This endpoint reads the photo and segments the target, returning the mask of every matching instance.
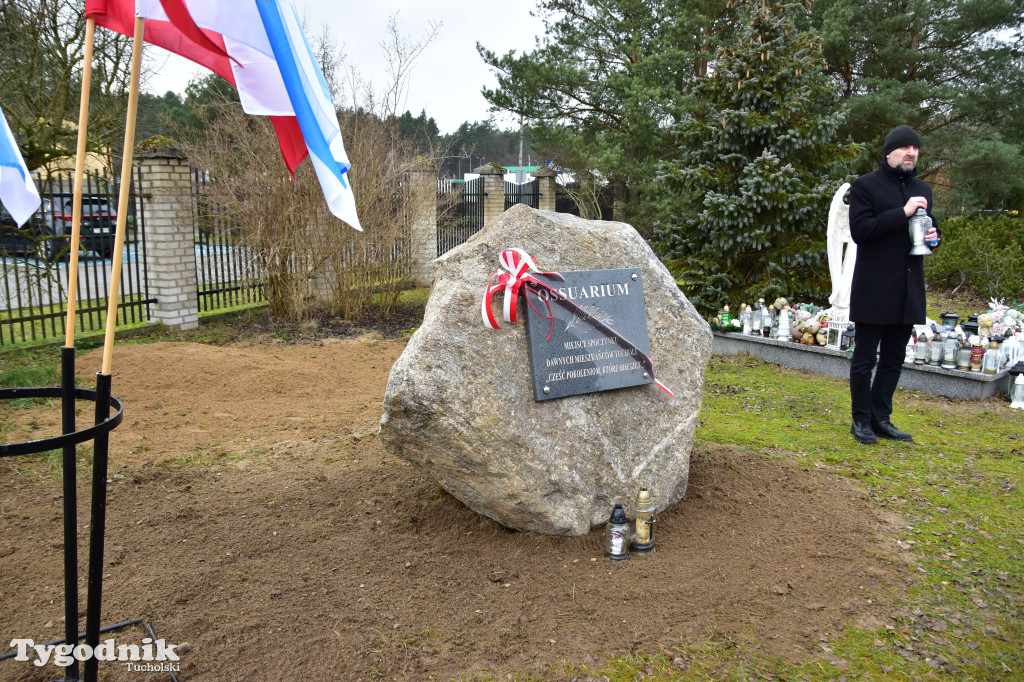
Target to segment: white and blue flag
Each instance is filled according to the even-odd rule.
[[[40,200],[36,187],[23,159],[12,132],[1,109],[0,110],[0,200],[19,226],[24,224],[40,206]]]
[[[326,82],[303,32],[296,12],[291,0],[258,0],[257,6],[296,117],[329,208],[334,215],[361,232],[348,171],[350,166],[344,147],[335,107]]]

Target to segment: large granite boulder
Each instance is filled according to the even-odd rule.
[[[428,469],[444,489],[474,510],[510,528],[556,535],[581,535],[606,522],[615,502],[630,503],[641,485],[649,488],[659,511],[682,498],[687,486],[690,454],[700,411],[704,374],[712,347],[712,333],[641,236],[625,223],[584,220],[568,214],[539,211],[518,204],[483,229],[474,238],[435,261],[435,276],[423,323],[391,371],[386,390],[380,433],[385,447],[395,455]],[[541,270],[562,271],[638,268],[642,275],[651,352],[657,378],[675,393],[675,402],[654,384],[535,402],[524,325],[503,323],[500,331],[484,327],[481,320],[481,297],[503,249],[520,248],[532,255]],[[501,294],[497,294],[494,309],[500,320]],[[535,314],[525,305],[520,315]]]

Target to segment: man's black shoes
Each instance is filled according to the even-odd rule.
[[[854,422],[851,428],[851,433],[858,442],[865,444],[873,444],[877,442],[876,434],[869,424],[865,423]]]
[[[871,428],[875,435],[884,438],[899,441],[904,441],[908,442],[913,440],[911,434],[899,430],[889,421],[872,422]]]
[[[850,431],[856,440],[863,444],[872,444],[876,443],[878,437],[899,441],[908,442],[913,440],[911,434],[901,431],[894,426],[889,420],[868,424],[866,423],[854,422]]]

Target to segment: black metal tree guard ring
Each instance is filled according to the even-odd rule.
[[[0,389],[0,400],[31,398],[61,398],[63,435],[30,441],[0,445],[0,458],[39,453],[60,448],[63,454],[65,623],[65,643],[75,646],[80,636],[78,628],[77,502],[75,445],[90,440],[94,440],[94,452],[87,604],[85,640],[94,650],[99,643],[100,632],[141,622],[139,618],[102,629],[100,623],[102,588],[103,547],[105,531],[106,492],[109,434],[123,420],[123,405],[111,395],[111,375],[98,374],[96,391],[75,388],[75,348],[63,347],[61,357],[62,382],[60,387],[33,387]],[[92,426],[79,430],[75,429],[75,406],[78,399],[95,402],[95,420]],[[98,660],[93,656],[85,662],[85,681],[92,682],[98,678]],[[66,679],[78,680],[78,663],[76,659],[69,667]],[[110,416],[111,407],[117,408],[115,414]]]
[[[108,419],[103,422],[81,430],[42,439],[9,444],[0,444],[0,457],[4,457],[39,453],[68,446],[73,446],[106,434],[122,422],[123,410],[120,400],[108,395],[110,403],[118,409],[113,418]],[[10,400],[30,398],[61,398],[63,390],[61,387],[0,388],[0,400]],[[73,393],[74,398],[96,402],[98,391],[76,388]]]

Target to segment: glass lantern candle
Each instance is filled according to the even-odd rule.
[[[636,554],[647,554],[654,550],[653,526],[654,522],[654,502],[647,488],[641,488],[637,495],[634,506],[635,525],[635,532],[629,546],[630,551]]]
[[[985,350],[981,340],[977,335],[971,337],[970,371],[975,372],[982,372],[983,358]]]
[[[929,365],[938,366],[942,362],[944,351],[943,341],[941,336],[937,331],[931,339],[929,350]]]
[[[925,243],[924,239],[926,232],[932,227],[932,221],[923,208],[918,208],[914,215],[909,219],[908,228],[912,245],[910,255],[929,255],[933,252]]]
[[[984,374],[993,375],[999,372],[999,363],[1000,355],[998,342],[992,338],[988,349],[984,353],[982,363],[982,371]]]
[[[1009,367],[1017,363],[1024,353],[1024,349],[1015,335],[1011,334],[1004,340],[1001,346],[1001,366]]]
[[[929,340],[926,332],[922,332],[918,335],[915,350],[914,364],[922,365],[927,364],[929,357]]]
[[[1024,374],[1017,374],[1011,389],[1010,396],[1011,402],[1010,407],[1014,409],[1024,409]]]
[[[972,313],[969,317],[967,322],[962,324],[961,327],[964,333],[969,337],[978,334],[979,328],[978,319],[979,315],[976,313]]]
[[[939,316],[945,328],[951,330],[957,326],[960,318],[958,314],[952,311],[948,311]]]
[[[957,355],[960,349],[960,344],[955,334],[951,331],[948,331],[942,344],[943,354],[942,361],[940,367],[947,369],[955,369],[957,366]]]
[[[629,523],[622,505],[616,503],[606,526],[606,548],[605,557],[617,561],[625,561],[629,559],[627,548],[629,540]]]
[[[840,343],[840,349],[848,359],[852,358],[853,352],[856,344],[855,343],[856,334],[854,324],[850,323],[847,327],[841,334]]]
[[[1010,407],[1016,409],[1024,409],[1024,360],[1008,367],[1007,375],[1009,382],[1008,392],[1011,402]]]
[[[787,307],[779,313],[778,333],[777,337],[779,341],[790,341],[792,331],[790,313]]]
[[[916,338],[912,333],[906,347],[906,351],[904,360],[904,364],[912,364],[914,361],[916,353]]]
[[[826,334],[826,339],[825,346],[839,349],[841,346],[841,330],[839,325],[830,321],[823,324],[819,332]]]

